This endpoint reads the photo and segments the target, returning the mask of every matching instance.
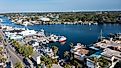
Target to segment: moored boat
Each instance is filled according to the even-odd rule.
[[[61,36],[59,40],[59,42],[64,42],[68,39],[66,37],[62,36]]]

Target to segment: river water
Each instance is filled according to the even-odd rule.
[[[121,24],[108,24],[92,25],[64,25],[60,24],[62,25],[58,24],[60,25],[39,25],[27,26],[28,29],[32,29],[36,30],[40,31],[39,30],[43,29],[48,33],[54,34],[62,36],[62,35],[66,37],[67,37],[67,39],[66,44],[62,45],[58,43],[50,44],[51,45],[55,45],[59,47],[59,55],[62,59],[63,56],[62,55],[64,51],[69,50],[70,50],[70,46],[69,45],[71,42],[75,44],[77,43],[81,43],[88,46],[88,45],[92,44],[97,41],[97,40],[100,35],[101,29],[102,31],[102,33],[104,37],[108,37],[106,36],[110,33],[117,33],[121,32]],[[9,20],[6,18],[4,18],[4,22],[1,24],[15,27],[25,28],[24,26],[18,25],[17,25],[13,23]]]

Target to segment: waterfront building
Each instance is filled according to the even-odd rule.
[[[84,61],[84,60],[86,56],[89,52],[88,48],[87,50],[85,46],[79,43],[77,43],[76,47],[75,45],[73,49],[71,49],[71,53],[75,54],[74,55],[74,59],[75,58],[79,60]]]
[[[22,31],[20,34],[24,36],[29,36],[37,34],[36,33],[36,31],[32,30],[24,30],[26,31]]]
[[[50,19],[45,17],[41,17],[40,20],[45,22],[49,22],[50,20]]]

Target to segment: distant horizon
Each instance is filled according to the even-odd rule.
[[[121,10],[73,10],[71,11],[17,11],[5,12],[0,12],[0,14],[9,13],[47,13],[60,12],[107,12],[105,11],[110,12],[121,12]]]

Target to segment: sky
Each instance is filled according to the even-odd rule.
[[[0,12],[6,13],[7,12],[57,12],[64,11],[62,12],[66,11],[64,12],[69,11],[121,11],[121,0],[0,0]]]

